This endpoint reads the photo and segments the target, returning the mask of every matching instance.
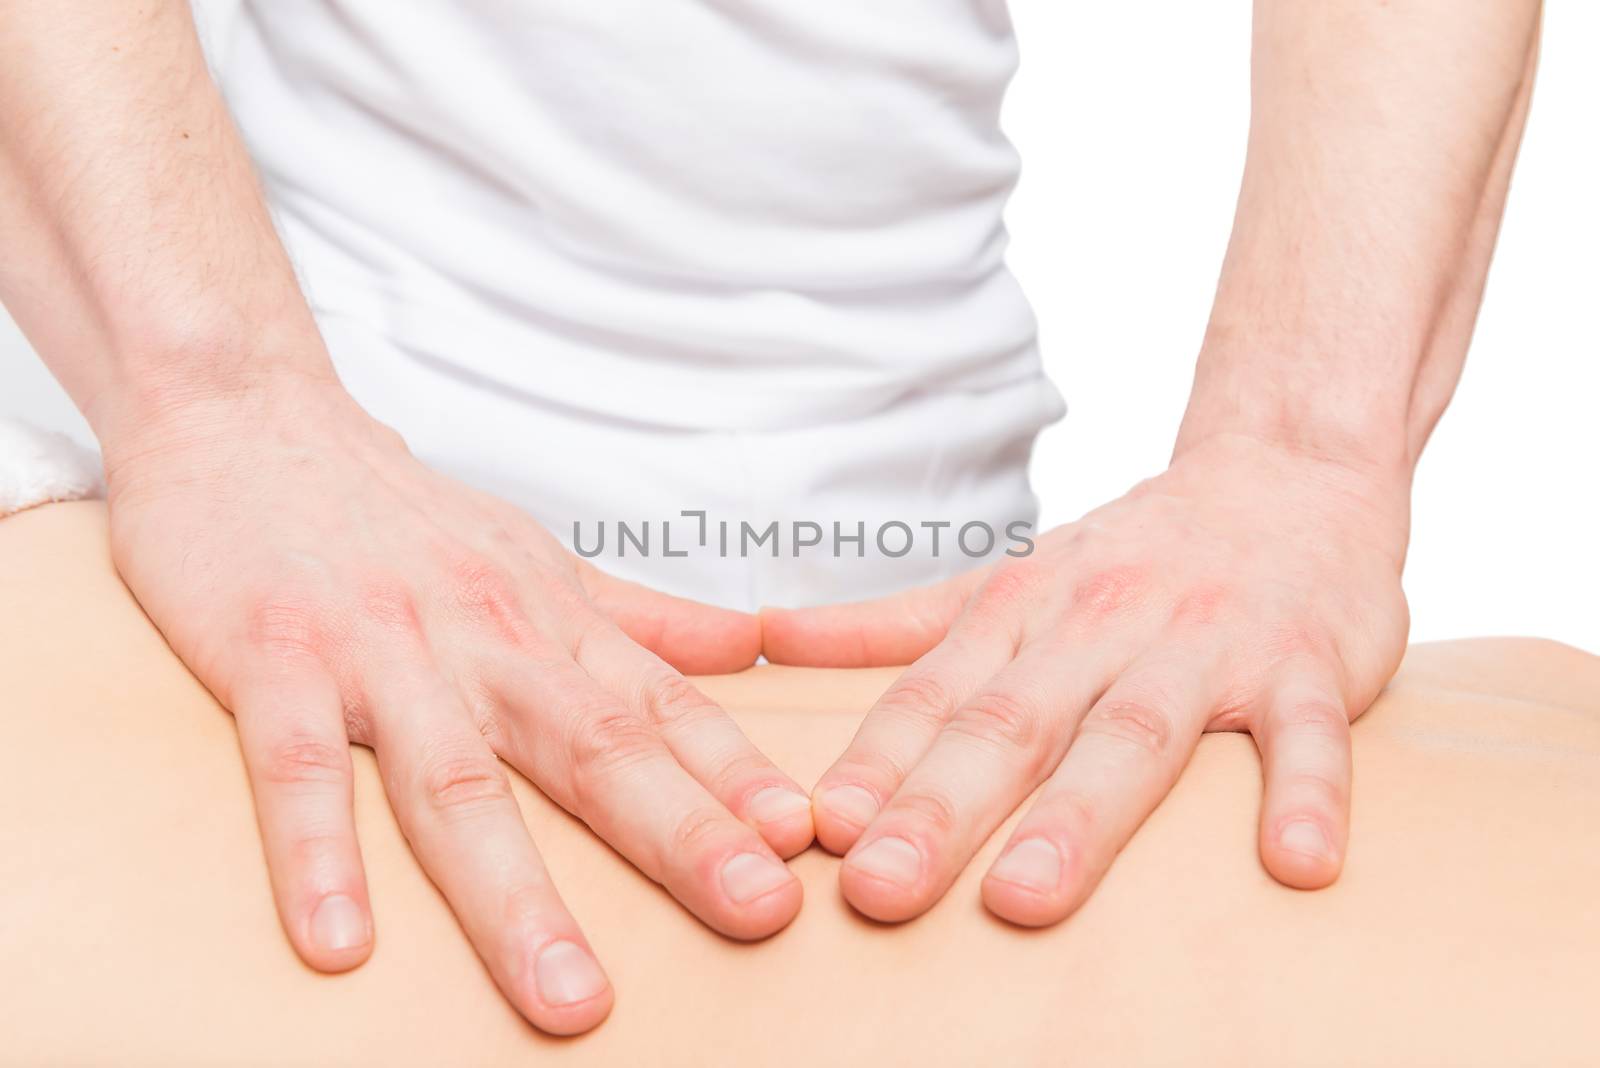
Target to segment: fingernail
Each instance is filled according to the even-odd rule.
[[[885,837],[875,841],[849,858],[848,863],[857,870],[899,885],[908,887],[914,885],[919,878],[922,866],[922,855],[910,841],[896,837]]]
[[[310,932],[312,940],[324,950],[337,951],[364,945],[370,940],[369,929],[365,913],[351,897],[341,894],[329,894],[320,902],[311,917]]]
[[[1332,846],[1322,828],[1309,820],[1296,820],[1286,825],[1280,833],[1280,846],[1286,850],[1315,857],[1323,858],[1332,857]]]
[[[607,981],[598,964],[588,951],[571,941],[561,940],[549,944],[538,956],[535,971],[536,981],[541,999],[548,1005],[559,1006],[581,1002],[602,993],[606,989]]]
[[[847,785],[833,788],[824,793],[820,798],[821,806],[833,814],[843,818],[859,827],[864,828],[872,822],[879,810],[878,802],[870,792],[859,786]]]
[[[737,903],[745,903],[787,884],[794,878],[783,864],[756,853],[742,853],[733,857],[724,864],[721,871],[722,884],[729,897]]]
[[[747,814],[758,823],[777,822],[810,808],[810,802],[807,797],[790,789],[781,787],[770,787],[761,790],[752,797],[747,806]]]
[[[1062,856],[1054,845],[1043,838],[1031,838],[1018,843],[998,859],[989,872],[989,877],[1045,893],[1053,892],[1059,884],[1062,870]]]

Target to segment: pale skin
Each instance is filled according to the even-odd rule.
[[[1265,868],[1290,887],[1323,888],[1338,876],[1347,846],[1352,772],[1348,729],[1397,668],[1409,622],[1400,580],[1408,536],[1410,482],[1419,454],[1460,376],[1531,93],[1539,13],[1538,3],[1334,4],[1261,0],[1256,5],[1251,136],[1238,213],[1190,403],[1169,469],[1080,520],[1044,534],[1034,556],[880,602],[764,614],[764,650],[770,661],[832,667],[917,662],[877,704],[850,746],[813,791],[818,840],[845,857],[840,885],[851,904],[877,920],[908,920],[936,902],[996,826],[1040,784],[1044,789],[981,884],[986,906],[1025,926],[1056,923],[1082,905],[1141,822],[1171,789],[1204,730],[1248,730],[1262,754],[1265,790],[1258,843]]]
[[[93,425],[106,457],[113,554],[123,578],[178,655],[237,718],[281,923],[309,965],[334,972],[363,962],[375,938],[351,809],[350,743],[372,746],[401,828],[507,999],[538,1027],[563,1034],[593,1028],[611,1007],[611,987],[541,864],[496,757],[514,765],[713,928],[742,939],[771,935],[796,915],[802,890],[781,862],[813,839],[849,855],[840,875],[847,899],[869,916],[901,920],[923,911],[949,886],[984,837],[1042,780],[1046,790],[982,885],[987,905],[1018,923],[1051,923],[1077,906],[1182,768],[1202,729],[1250,729],[1267,764],[1261,848],[1269,871],[1292,886],[1323,886],[1338,874],[1348,829],[1349,724],[1395,670],[1407,631],[1401,585],[1411,470],[1460,373],[1532,84],[1538,3],[1435,1],[1387,4],[1258,3],[1251,144],[1232,243],[1173,466],[1123,499],[1042,538],[1033,558],[881,604],[749,617],[680,601],[600,576],[515,509],[430,472],[342,391],[267,215],[247,157],[205,69],[184,2],[114,5],[54,0],[5,4],[0,21],[0,297]],[[821,782],[812,802],[677,672],[734,671],[763,651],[774,661],[845,664],[917,662]]]
[[[350,743],[372,746],[406,837],[507,998],[537,1027],[564,1034],[593,1028],[612,1006],[611,985],[552,883],[511,797],[502,759],[524,772],[712,928],[738,939],[762,938],[785,926],[800,908],[802,888],[782,860],[813,840],[806,791],[757,752],[725,714],[678,674],[747,667],[760,650],[757,619],[670,598],[600,575],[518,510],[431,472],[342,390],[268,218],[244,149],[206,72],[186,3],[108,4],[50,2],[0,7],[0,248],[0,297],[90,420],[105,453],[113,555],[124,579],[178,655],[235,715],[255,794],[260,829],[284,931],[308,965],[335,972],[364,962],[376,937],[351,809]]]
[[[46,506],[0,521],[0,721],[0,812],[27,815],[0,819],[0,1059],[19,1065],[671,1065],[1266,1065],[1588,1065],[1600,1043],[1595,960],[1599,959],[1600,658],[1544,641],[1496,638],[1410,647],[1398,674],[1352,733],[1360,773],[1350,862],[1336,885],[1317,895],[1286,889],[1261,873],[1248,823],[1259,809],[1258,758],[1245,735],[1206,736],[1181,781],[1079,914],[1046,930],[1016,928],[975,906],[983,873],[1025,811],[1005,821],[943,901],[914,924],[867,922],[836,893],[840,859],[810,849],[791,863],[806,889],[806,906],[781,935],[752,946],[709,935],[681,907],[518,775],[510,776],[519,807],[612,973],[619,1001],[605,1026],[578,1041],[547,1040],[506,1009],[438,894],[410,858],[371,752],[354,749],[355,814],[382,934],[367,965],[331,982],[297,965],[276,928],[235,728],[156,635],[106,560],[104,506],[88,502]],[[835,670],[767,666],[697,682],[789,773],[810,783],[826,769],[899,669]]]

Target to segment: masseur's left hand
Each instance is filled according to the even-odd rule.
[[[1347,844],[1351,775],[1349,722],[1366,708],[1399,664],[1409,621],[1399,579],[1407,537],[1407,484],[1244,436],[1223,435],[1186,446],[1165,472],[1078,521],[1041,536],[1031,556],[1005,561],[979,574],[875,602],[764,614],[766,655],[777,662],[829,665],[916,663],[878,700],[851,745],[815,788],[816,830],[824,847],[847,854],[840,878],[845,896],[859,910],[882,921],[910,919],[936,902],[993,831],[1042,782],[1045,787],[984,879],[983,900],[999,916],[1027,925],[1057,922],[1085,901],[1125,843],[1175,783],[1204,731],[1249,731],[1261,751],[1266,781],[1258,844],[1267,870],[1289,886],[1319,888],[1337,877]]]
[[[1045,788],[985,878],[982,896],[995,913],[1025,925],[1057,922],[1084,901],[1145,817],[1172,787],[1205,730],[1249,730],[1262,753],[1265,783],[1259,850],[1270,873],[1294,887],[1321,887],[1338,876],[1346,849],[1351,775],[1349,724],[1384,686],[1401,659],[1409,620],[1400,584],[1415,464],[1461,373],[1533,87],[1539,2],[1356,4],[1256,2],[1249,146],[1233,232],[1170,469],[1080,520],[1042,536],[1030,557],[1003,561],[984,574],[876,603],[764,615],[764,653],[775,662],[846,665],[916,663],[880,701],[813,795],[817,838],[846,857],[840,878],[846,898],[872,918],[906,920],[935,903],[993,830],[1042,782]]]

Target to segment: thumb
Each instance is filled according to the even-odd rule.
[[[761,624],[755,615],[673,596],[605,573],[589,564],[580,568],[581,581],[593,604],[630,638],[685,675],[715,674],[739,671],[754,664],[761,651]]]
[[[764,608],[759,612],[762,652],[771,663],[823,667],[858,667],[909,665],[941,641],[969,598],[988,572],[984,567],[934,585],[912,589],[874,600],[798,609]]]

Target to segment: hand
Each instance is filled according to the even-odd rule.
[[[785,926],[800,908],[801,888],[780,858],[807,847],[813,835],[805,792],[757,751],[729,718],[673,669],[728,672],[754,662],[760,637],[755,617],[698,605],[605,577],[577,559],[519,510],[432,473],[333,384],[260,389],[225,401],[194,403],[106,453],[114,556],[123,578],[179,656],[236,717],[279,914],[290,941],[309,965],[329,972],[353,967],[369,956],[373,933],[351,807],[351,742],[374,747],[385,788],[405,835],[506,997],[535,1025],[558,1034],[586,1030],[608,1013],[613,993],[529,838],[498,757],[510,762],[710,926],[734,938],[761,938]]]
[[[1027,926],[1058,922],[1084,903],[1125,843],[1173,785],[1205,730],[1249,730],[1261,751],[1266,781],[1258,844],[1267,870],[1288,885],[1314,889],[1337,878],[1346,848],[1351,767],[1349,722],[1367,707],[1398,666],[1409,622],[1399,579],[1408,525],[1405,486],[1379,484],[1362,472],[1242,438],[1215,438],[1180,454],[1166,472],[1080,520],[1041,536],[1033,554],[945,584],[874,602],[763,614],[764,652],[772,662],[822,665],[913,664],[871,710],[849,748],[816,785],[813,808],[818,840],[846,857],[840,877],[845,898],[869,917],[896,922],[921,914],[941,896],[995,828],[1042,782],[1044,789],[983,881],[983,901],[999,916]]]

